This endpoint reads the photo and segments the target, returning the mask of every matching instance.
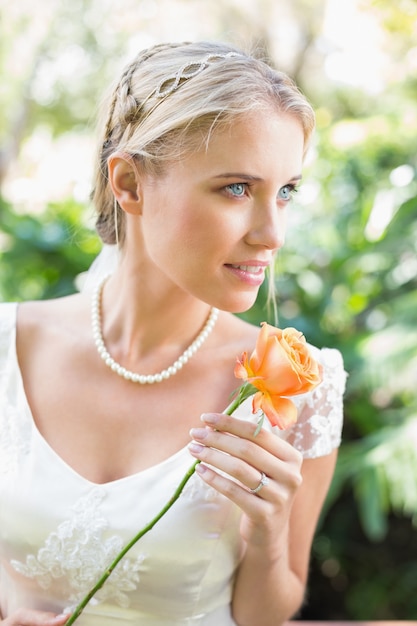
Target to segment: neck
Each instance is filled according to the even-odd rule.
[[[110,353],[118,355],[120,359],[132,362],[138,362],[160,352],[162,359],[170,355],[179,355],[185,350],[201,330],[210,312],[209,305],[172,286],[168,290],[156,289],[153,284],[147,284],[144,279],[138,280],[136,272],[133,276],[117,272],[106,282],[101,298],[102,324],[102,333]]]

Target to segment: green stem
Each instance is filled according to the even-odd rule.
[[[172,506],[179,497],[184,487],[194,473],[196,465],[201,461],[196,461],[188,470],[181,481],[172,497],[154,518],[134,536],[132,540],[124,547],[105,571],[96,584],[88,593],[76,608],[67,622],[66,626],[73,624],[96,593],[104,584],[120,561],[126,554],[137,542],[142,537],[153,528],[156,524]]]
[[[64,626],[71,626],[81,614],[89,602],[97,592],[102,587],[121,560],[126,554],[144,535],[148,533],[173,505],[181,494],[186,484],[194,473],[196,466],[201,462],[197,459],[187,471],[171,498],[154,518],[134,536],[132,540],[122,549],[102,575],[95,585],[77,606]],[[239,393],[233,401],[232,401],[224,412],[224,414],[231,415],[244,399],[253,393],[252,389],[248,395]]]

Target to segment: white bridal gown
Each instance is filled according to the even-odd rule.
[[[3,619],[21,607],[59,612],[70,611],[93,585],[116,554],[164,505],[193,461],[186,447],[159,464],[131,476],[105,484],[94,484],[78,474],[59,457],[43,438],[35,426],[25,394],[16,356],[15,337],[16,304],[0,304],[0,612]],[[230,605],[233,577],[240,559],[239,509],[194,475],[169,513],[126,556],[78,620],[79,626],[112,626],[116,624],[136,626],[233,626]],[[295,398],[299,411],[299,422],[287,432],[277,431],[277,436],[285,437],[308,458],[326,455],[340,443],[342,423],[342,399],[345,383],[345,375],[340,354],[335,350],[323,349],[315,354],[324,365],[324,381],[315,391]],[[241,418],[252,419],[250,398],[235,413]]]

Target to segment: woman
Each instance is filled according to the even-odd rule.
[[[118,266],[92,290],[54,301],[2,305],[0,320],[0,453],[0,608],[3,626],[60,626],[126,542],[161,509],[194,459],[202,461],[171,511],[131,550],[79,618],[80,626],[135,625],[276,626],[296,614],[304,598],[312,536],[333,472],[341,431],[344,372],[338,351],[311,349],[323,366],[323,381],[315,391],[297,397],[298,423],[290,429],[277,432],[266,423],[255,439],[250,402],[245,402],[231,417],[222,414],[237,384],[232,372],[236,357],[254,347],[259,330],[232,314],[249,309],[284,240],[287,209],[301,176],[302,161],[314,124],[313,111],[291,81],[264,63],[226,45],[206,43],[158,45],[140,54],[127,68],[109,98],[100,136],[94,200],[98,215],[97,230],[105,243],[119,246]]]

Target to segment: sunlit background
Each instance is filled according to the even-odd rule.
[[[89,201],[96,110],[103,92],[137,50],[162,41],[214,39],[257,50],[294,78],[317,109],[317,134],[306,161],[305,180],[292,208],[289,239],[278,260],[278,307],[280,323],[298,326],[318,346],[335,346],[342,351],[349,374],[344,437],[336,475],[314,544],[308,597],[301,619],[415,619],[417,615],[417,534],[417,176],[417,0],[135,0],[14,0],[0,0],[0,263],[0,300],[53,297],[74,291],[76,278],[86,269],[101,247],[93,230],[93,215]],[[256,323],[266,318],[263,292],[247,318]]]
[[[70,3],[53,0],[39,0],[35,9],[32,0],[2,0],[0,4],[1,18],[3,81],[1,86],[2,112],[1,128],[7,162],[3,164],[3,196],[19,210],[41,211],[50,200],[63,200],[70,193],[80,202],[88,202],[93,145],[91,135],[95,104],[108,83],[138,50],[160,41],[213,38],[266,50],[275,63],[298,79],[307,93],[312,95],[323,108],[322,115],[334,116],[325,107],[326,93],[339,88],[348,88],[388,100],[387,89],[417,74],[417,44],[407,50],[406,42],[394,41],[388,26],[404,30],[404,34],[416,37],[416,3],[412,0],[402,0],[390,9],[391,3],[350,0],[274,0],[233,0],[211,3],[206,0],[122,0],[116,3],[109,0],[74,0]],[[390,186],[378,195],[368,229],[370,238],[380,235],[405,193],[396,194],[396,189],[408,187],[414,178],[413,166],[406,164],[391,175]],[[370,130],[351,119],[334,127],[331,140],[336,148],[343,149],[363,141]],[[416,109],[411,101],[408,110],[405,106],[403,123],[415,127]],[[380,132],[388,131],[381,120]]]

